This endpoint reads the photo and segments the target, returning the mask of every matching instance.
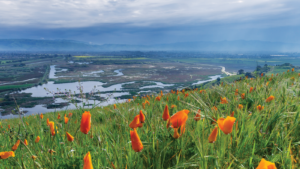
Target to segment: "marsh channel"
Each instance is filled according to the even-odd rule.
[[[47,98],[48,103],[42,102],[38,102],[30,107],[24,107],[20,106],[19,112],[26,116],[28,115],[44,113],[58,111],[75,109],[79,107],[90,108],[97,106],[104,106],[117,103],[125,102],[128,98],[132,98],[133,93],[125,87],[132,85],[136,83],[142,84],[139,88],[135,88],[135,95],[139,95],[151,94],[156,93],[161,90],[166,91],[176,88],[184,87],[177,84],[168,84],[160,82],[154,81],[134,81],[122,83],[115,84],[108,86],[104,83],[99,81],[85,81],[79,82],[59,83],[57,84],[53,81],[49,81],[48,83],[30,88],[20,91],[14,93],[19,94],[32,94],[29,96],[36,98]],[[56,73],[67,71],[67,69],[57,69],[55,65],[50,65],[49,79],[56,79],[64,76],[57,76]],[[195,85],[215,80],[223,77],[220,75],[216,75],[212,76],[208,76],[208,79],[204,80],[199,80],[191,85]],[[101,70],[91,72],[82,74],[84,76],[101,77],[101,74],[105,72]],[[14,118],[19,117],[17,113],[14,114],[10,113],[6,113],[1,116],[2,119]],[[114,70],[115,75],[111,76],[124,76],[121,69]],[[16,109],[13,111],[18,112]]]

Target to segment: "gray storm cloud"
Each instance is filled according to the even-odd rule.
[[[60,39],[70,39],[98,43],[116,43],[139,44],[143,43],[147,44],[192,41],[248,40],[278,41],[296,43],[300,43],[300,10],[297,9],[300,5],[300,0],[72,0],[0,0],[0,39],[7,38]]]
[[[259,20],[272,18],[272,20],[277,19],[282,19],[283,21],[288,17],[299,14],[297,7],[300,2],[288,0],[208,0],[163,0],[74,0],[33,0],[29,1],[25,0],[0,0],[0,25],[17,25],[28,26],[32,25],[42,27],[85,27],[97,24],[110,23],[129,23],[138,26],[145,26],[158,24],[167,25],[176,25],[194,23],[223,22],[247,22],[255,20]],[[286,24],[295,24],[294,22]]]

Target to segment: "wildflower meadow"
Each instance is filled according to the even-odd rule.
[[[300,75],[292,70],[287,72],[267,76],[263,74],[254,78],[243,78],[231,83],[222,82],[208,89],[185,89],[178,91],[173,90],[168,93],[161,93],[154,95],[136,96],[126,102],[104,107],[96,107],[92,109],[80,109],[33,115],[6,120],[1,120],[0,149],[0,168],[26,168],[30,169],[41,168],[81,168],[85,169],[98,168],[127,169],[154,168],[152,169],[167,168],[234,169],[239,168],[252,169],[295,169],[300,168],[300,132],[299,117]]]

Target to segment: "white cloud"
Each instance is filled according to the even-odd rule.
[[[177,25],[189,23],[199,24],[209,22],[237,22],[252,21],[269,18],[271,20],[276,20],[278,16],[283,15],[299,16],[298,7],[300,2],[289,0],[208,0],[156,0],[0,0],[0,25],[26,26],[51,27],[84,27],[104,23],[127,23],[144,26],[157,24],[170,25]],[[293,19],[293,22],[287,24],[299,24],[300,20],[298,17],[298,21]]]

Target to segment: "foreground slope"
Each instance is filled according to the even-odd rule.
[[[20,139],[20,144],[14,152],[15,157],[0,160],[0,167],[31,168],[83,168],[84,157],[89,151],[94,168],[212,168],[256,168],[262,158],[275,163],[277,168],[299,168],[300,152],[299,142],[300,138],[299,111],[299,77],[298,73],[290,71],[283,73],[259,77],[252,79],[247,78],[233,83],[224,83],[205,90],[196,89],[191,91],[173,92],[156,96],[137,97],[125,103],[103,107],[99,107],[89,110],[91,115],[91,128],[80,129],[84,109],[70,111],[50,113],[44,115],[43,119],[38,115],[15,119],[1,121],[0,152],[10,151],[16,142]],[[145,118],[143,126],[136,129],[143,146],[141,152],[135,152],[132,147],[129,125],[142,109]],[[172,127],[167,128],[167,121],[163,121],[163,113],[167,104],[170,116],[177,112],[185,109],[187,116],[186,125],[184,121],[178,130],[178,136]],[[222,120],[228,116],[235,120],[232,127],[225,132]],[[213,141],[209,137],[214,129],[218,132]],[[75,138],[71,143],[65,133],[69,133]],[[194,117],[199,112],[200,120],[195,122]],[[51,122],[51,127],[47,126],[47,117]],[[35,142],[37,136],[41,137],[39,142]],[[171,125],[176,128],[176,119]],[[64,115],[70,119],[65,123]],[[29,145],[24,145],[25,138]],[[83,116],[84,121],[90,119]]]

